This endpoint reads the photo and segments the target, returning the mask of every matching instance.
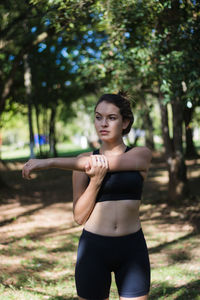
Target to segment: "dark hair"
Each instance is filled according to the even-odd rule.
[[[123,91],[120,91],[116,94],[105,94],[101,96],[97,102],[94,110],[96,110],[97,106],[103,101],[114,104],[116,106],[120,109],[120,113],[122,117],[123,120],[127,119],[130,120],[129,124],[126,129],[125,128],[122,132],[122,135],[125,135],[129,133],[131,128],[134,121],[134,117],[132,112],[131,107],[130,101],[127,96],[127,92]]]

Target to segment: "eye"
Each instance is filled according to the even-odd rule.
[[[110,116],[110,120],[116,120],[116,117],[112,116]]]
[[[102,119],[101,118],[101,117],[97,115],[94,117],[98,120]]]

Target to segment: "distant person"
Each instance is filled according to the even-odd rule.
[[[111,272],[114,272],[120,300],[147,300],[150,287],[150,268],[148,252],[139,217],[139,208],[142,194],[143,182],[147,174],[151,159],[151,151],[146,147],[137,147],[131,148],[126,146],[123,141],[123,135],[128,134],[134,120],[129,101],[123,91],[116,94],[104,94],[98,101],[95,107],[95,127],[101,142],[100,149],[82,154],[77,157],[65,158],[32,159],[27,162],[23,169],[23,177],[29,179],[32,171],[50,168],[59,168],[73,170],[73,210],[75,222],[84,226],[79,242],[75,275],[76,286],[79,299],[98,300],[108,299],[111,282]]]

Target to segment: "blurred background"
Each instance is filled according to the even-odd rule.
[[[125,143],[131,146],[147,146],[152,150],[153,156],[152,164],[144,193],[143,215],[145,220],[152,218],[154,211],[158,223],[162,217],[167,231],[174,223],[180,231],[184,228],[188,235],[187,245],[182,243],[183,249],[195,244],[189,239],[199,236],[200,162],[200,3],[195,0],[24,0],[8,0],[0,2],[0,189],[2,237],[4,242],[15,241],[14,235],[22,238],[19,232],[4,226],[12,226],[24,221],[23,216],[34,217],[35,209],[29,211],[30,206],[42,204],[44,209],[58,202],[67,205],[72,202],[71,179],[71,172],[60,172],[37,174],[31,184],[21,180],[21,169],[24,162],[31,158],[43,158],[59,156],[73,156],[99,147],[100,143],[94,129],[94,104],[103,93],[117,93],[121,88],[129,93],[135,120],[130,134],[124,137]],[[184,285],[180,298],[166,298],[176,286],[160,285],[159,280],[160,273],[155,274],[155,288],[151,297],[156,299],[198,299],[197,288],[200,282],[193,277],[187,278],[189,284],[186,290],[194,290],[194,294],[186,294]],[[191,262],[189,254],[184,252],[172,259]],[[4,284],[9,279],[12,269],[5,271]],[[161,248],[153,248],[157,255]],[[15,244],[15,249],[21,249],[19,244]],[[25,274],[21,281],[27,283]],[[171,262],[167,261],[166,273]],[[159,236],[157,243],[161,242],[163,237]],[[71,296],[62,299],[76,299]],[[162,249],[170,251],[166,245]],[[26,296],[20,294],[19,300]],[[16,233],[9,235],[10,230]],[[160,290],[156,291],[156,283]],[[64,190],[67,186],[67,196]],[[73,289],[70,295],[75,293]]]
[[[134,127],[125,139],[129,145],[144,145],[164,153],[170,179],[179,190],[179,195],[186,190],[186,175],[185,158],[197,157],[200,144],[200,92],[199,85],[200,63],[199,59],[200,49],[199,43],[200,31],[199,4],[195,1],[79,1],[47,1],[34,0],[30,1],[7,1],[0,5],[1,20],[0,43],[0,61],[1,65],[0,76],[0,151],[2,160],[16,158],[45,157],[70,154],[79,151],[99,147],[99,142],[93,127],[93,108],[95,103],[103,93],[116,93],[120,88],[129,92],[135,118]]]

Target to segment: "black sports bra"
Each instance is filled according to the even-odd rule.
[[[139,171],[134,170],[132,171],[123,171],[107,172],[103,180],[101,187],[98,193],[96,198],[96,202],[110,201],[121,200],[131,199],[132,200],[139,200],[141,199],[143,184],[144,179],[143,178]],[[99,154],[99,148],[92,153],[95,154]],[[125,151],[126,152],[130,150],[132,148],[128,147],[127,147]],[[90,182],[90,177],[89,180]]]

